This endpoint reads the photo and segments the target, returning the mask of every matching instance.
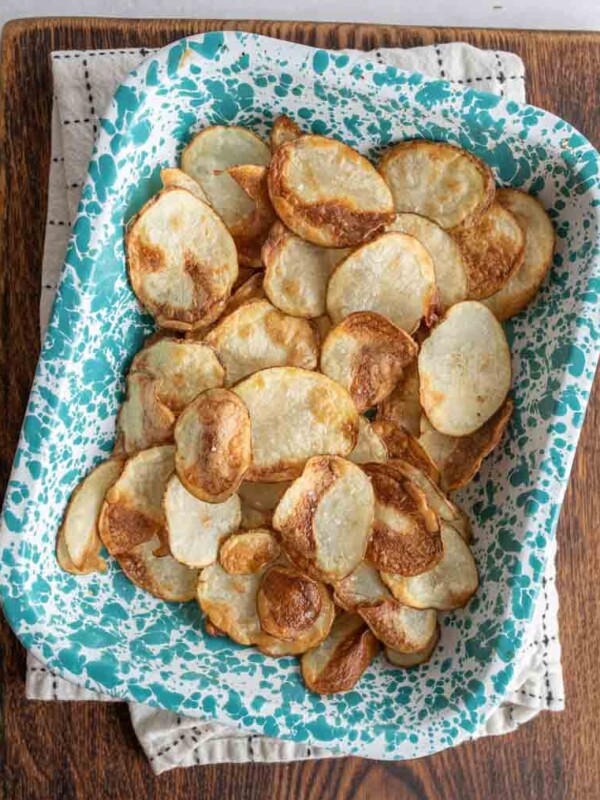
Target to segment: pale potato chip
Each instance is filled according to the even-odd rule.
[[[225,385],[231,386],[251,374],[270,367],[283,366],[293,366],[311,370],[317,367],[318,344],[313,330],[309,323],[282,313],[266,300],[256,300],[244,304],[220,322],[206,337],[205,341],[214,348],[226,372]]]
[[[122,553],[116,556],[123,571],[134,584],[163,600],[173,602],[186,602],[194,599],[198,575],[197,570],[188,568],[180,563],[168,554],[158,557],[157,553],[161,551],[162,541],[156,534],[150,539],[141,543],[126,553]]]
[[[238,490],[238,493],[242,501],[258,511],[272,511],[277,505],[290,484],[290,481],[284,481],[272,483],[260,483],[243,481]]]
[[[437,466],[441,474],[441,487],[447,491],[454,491],[468,484],[479,470],[484,458],[491,453],[503,436],[513,411],[513,401],[509,398],[497,412],[480,428],[472,434],[461,437],[453,437],[440,433],[427,422],[427,428],[421,435],[419,442],[422,447]]]
[[[243,531],[230,535],[221,545],[219,552],[219,561],[224,570],[232,575],[243,574],[253,574],[278,558],[280,554],[280,546],[273,532],[267,529],[254,529],[248,532]]]
[[[486,212],[475,224],[457,229],[452,234],[462,253],[467,269],[468,295],[470,299],[479,300],[487,298],[501,290],[511,277],[524,264],[525,244],[525,235],[515,216],[498,202],[494,202]]]
[[[334,599],[339,606],[346,611],[356,613],[360,608],[373,606],[393,598],[381,580],[377,570],[369,561],[362,561],[352,572],[342,579],[333,583]]]
[[[495,190],[493,175],[486,164],[467,151],[450,144],[425,140],[412,140],[400,143],[388,149],[384,154],[379,165],[379,170],[391,189],[396,211],[420,214],[433,220],[447,230],[461,224],[470,224],[482,215],[492,202]]]
[[[223,386],[224,370],[213,349],[205,343],[170,337],[163,337],[157,341],[146,343],[133,360],[129,373],[143,372],[156,380],[156,396],[160,402],[176,414],[180,413],[195,397],[206,389]]]
[[[295,642],[313,627],[324,607],[328,607],[329,627],[333,621],[335,609],[325,585],[291,567],[276,564],[268,569],[263,576],[257,595],[257,609],[262,630],[277,639],[286,642]],[[319,641],[324,638],[319,630]]]
[[[294,481],[281,500],[273,515],[273,528],[281,533],[282,547],[295,565],[324,581],[340,580],[351,572],[363,560],[373,522],[374,498],[371,483],[361,468],[349,461],[335,456],[317,456],[308,461],[300,478]]]
[[[241,512],[242,516],[240,526],[243,530],[248,531],[264,527],[270,527],[272,521],[273,511],[262,511],[254,508],[243,501],[241,503]]]
[[[98,555],[102,544],[98,534],[98,521],[106,493],[118,477],[123,467],[123,462],[118,459],[110,459],[97,465],[77,486],[72,494],[65,512],[59,533],[63,537],[69,560],[76,569],[86,571],[91,568],[100,571],[106,571],[105,561]]]
[[[384,420],[380,420],[373,423],[373,429],[375,433],[385,444],[389,459],[399,459],[412,464],[424,473],[437,484],[440,480],[440,473],[437,466],[417,438],[404,429],[399,427],[392,422]]]
[[[426,495],[416,484],[399,476],[398,472],[384,464],[370,464],[362,467],[371,480],[375,498],[375,511],[372,532],[366,551],[366,556],[377,569],[407,575],[416,575],[432,568],[442,559],[443,549],[440,533],[440,522],[437,514],[428,504]]]
[[[407,653],[387,647],[385,649],[385,655],[388,661],[394,666],[404,668],[411,668],[425,663],[429,661],[439,641],[440,635],[440,628],[438,623],[433,634],[426,647],[419,651]]]
[[[303,680],[310,690],[322,694],[330,694],[348,691],[354,687],[379,650],[379,643],[360,616],[342,612],[337,615],[327,638],[317,647],[304,654],[301,660],[301,668]]]
[[[132,372],[127,379],[127,396],[118,413],[116,423],[117,438],[114,451],[114,455],[131,454],[158,445],[172,441],[175,422],[175,416],[171,410],[158,399],[158,382],[150,375],[143,372]]]
[[[181,414],[175,427],[174,435],[176,448],[175,465],[178,477],[189,492],[199,499],[211,503],[219,503],[232,496],[239,486],[252,461],[250,416],[242,400],[234,393],[222,388],[213,388],[201,393]]]
[[[177,476],[173,475],[168,482],[164,494],[163,503],[169,548],[173,557],[182,564],[194,568],[202,568],[216,561],[221,541],[227,536],[238,529],[241,521],[241,510],[239,498],[235,495],[220,503],[202,501],[190,494]]]
[[[348,456],[349,460],[357,464],[362,464],[371,462],[380,463],[387,461],[388,457],[387,449],[385,443],[375,431],[372,425],[362,414],[359,418],[359,426],[358,439],[355,447]]]
[[[186,190],[174,187],[163,190],[148,201],[130,223],[126,235],[127,266],[131,285],[139,301],[155,318],[161,327],[186,331],[206,326],[215,320],[222,312],[238,273],[238,261],[234,241],[219,216],[206,204]]]
[[[269,231],[276,218],[269,196],[267,182],[267,167],[249,164],[229,167],[226,171],[254,202],[254,206],[251,212],[229,228],[235,241],[238,252],[239,260],[241,264],[257,268],[262,266],[261,257],[261,249]]]
[[[177,168],[165,168],[160,171],[161,180],[164,188],[173,187],[184,189],[190,192],[200,200],[208,204],[210,204],[207,196],[200,184],[181,170]]]
[[[407,431],[414,436],[419,436],[420,430],[420,421],[422,414],[420,402],[418,369],[416,360],[404,370],[401,378],[392,393],[377,406],[376,420],[388,420]]]
[[[468,298],[467,268],[460,249],[450,234],[434,221],[418,214],[408,213],[397,214],[394,220],[385,230],[390,231],[395,231],[411,235],[418,239],[427,250],[432,258],[441,312],[445,310],[456,303]]]
[[[230,229],[252,214],[255,208],[255,202],[241,186],[226,171],[231,167],[242,165],[268,166],[271,156],[270,149],[261,139],[248,129],[237,126],[224,126],[216,125],[201,130],[184,149],[181,158],[181,169],[201,185],[208,198],[211,205]]]
[[[215,562],[201,570],[197,588],[197,596],[200,607],[212,624],[221,630],[237,643],[245,645],[256,644],[265,636],[260,627],[260,622],[256,608],[256,597],[265,568],[249,574],[241,574],[232,575],[225,571],[219,563]]]
[[[485,299],[485,303],[500,321],[506,320],[523,310],[536,295],[551,266],[555,245],[555,233],[550,218],[539,201],[530,195],[514,189],[499,189],[495,195],[498,203],[512,213],[525,233],[525,247],[523,264],[511,276],[506,284],[496,293]]]
[[[73,563],[70,557],[65,541],[63,530],[61,526],[58,533],[56,543],[56,559],[62,570],[74,575],[83,575],[98,572],[98,565],[90,563],[85,565],[84,569],[78,569]]]
[[[322,346],[320,361],[321,371],[338,382],[348,390],[359,411],[364,411],[385,399],[392,391],[400,379],[404,370],[416,357],[418,349],[410,335],[379,314],[371,312],[356,312],[350,314],[331,330]]]
[[[280,115],[274,120],[270,135],[271,150],[274,151],[283,144],[289,141],[293,141],[303,135],[303,132],[297,124],[286,115]]]
[[[319,454],[346,455],[354,449],[358,434],[358,414],[351,398],[340,385],[320,373],[289,367],[266,369],[247,378],[234,388],[249,410],[252,427],[253,463],[245,479],[264,483],[297,478],[309,457]]]
[[[451,307],[442,321],[422,344],[418,359],[421,404],[431,424],[440,432],[452,436],[466,436],[481,427],[502,405],[510,388],[511,376],[510,350],[502,327],[491,312],[482,303],[467,301]]]
[[[381,235],[354,251],[336,266],[329,280],[326,302],[327,312],[335,325],[354,311],[373,311],[387,318],[398,327],[409,333],[415,332],[423,318],[428,323],[435,319],[438,301],[433,263],[429,254],[422,244],[414,237],[395,232],[390,232]]]
[[[327,284],[331,273],[336,264],[348,255],[349,250],[320,247],[304,240],[277,221],[270,231],[262,249],[262,260],[265,267],[264,287],[267,295],[273,304],[284,312],[293,316],[309,318],[319,317],[325,314],[325,307]]]
[[[305,135],[283,144],[274,151],[269,170],[269,191],[272,203],[279,218],[293,232],[312,243],[326,247],[351,247],[360,243],[393,219],[393,205],[390,190],[370,162],[350,147],[336,140],[314,135]]]
[[[367,623],[374,634],[386,647],[390,647],[400,651],[409,653],[422,651],[430,642],[435,633],[437,625],[437,615],[435,610],[410,608],[399,603],[395,599],[390,599],[374,606],[360,608],[358,613]]]
[[[441,532],[443,544],[443,558],[433,569],[418,575],[408,577],[381,571],[381,577],[399,603],[418,609],[451,610],[465,606],[478,587],[478,576],[477,569],[472,553],[460,534],[451,526],[442,520]]]

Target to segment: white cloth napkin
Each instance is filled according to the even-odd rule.
[[[49,201],[42,275],[40,325],[43,332],[47,324],[69,237],[97,128],[97,121],[118,84],[151,50],[142,49],[131,50],[73,51],[52,53],[54,99],[52,123],[52,161],[49,182]],[[228,762],[275,762],[327,757],[333,755],[325,749],[248,734],[214,722],[190,718],[132,703],[130,709],[133,726],[153,769],[157,773],[179,766]],[[558,599],[555,581],[556,546],[552,543],[548,557],[547,568],[526,647],[505,702],[491,716],[474,737],[508,733],[543,710],[562,710],[564,706],[563,684],[558,633]],[[457,85],[493,92],[520,102],[525,100],[524,66],[520,58],[510,53],[483,51],[461,43],[409,49],[382,49],[365,54],[376,61],[446,79]],[[39,700],[113,700],[69,683],[29,656],[27,668],[26,697]]]

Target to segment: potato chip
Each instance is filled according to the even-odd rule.
[[[299,236],[315,244],[327,247],[351,247],[359,244],[393,218],[393,205],[390,190],[370,162],[350,147],[336,140],[314,135],[305,135],[283,144],[274,151],[269,170],[269,191],[272,203],[279,217],[286,226]]]
[[[461,437],[451,437],[440,433],[428,423],[426,430],[419,439],[420,444],[437,466],[441,474],[441,487],[447,491],[457,490],[469,483],[480,469],[483,459],[490,454],[500,441],[505,431],[513,411],[513,401],[509,398],[497,412],[480,428],[472,434]]]
[[[245,304],[221,321],[206,337],[206,342],[214,348],[226,372],[226,385],[231,386],[251,374],[269,367],[284,366],[294,366],[311,370],[317,366],[318,346],[314,332],[309,323],[282,313],[266,300],[256,300]]]
[[[119,554],[116,557],[123,571],[131,581],[144,590],[163,600],[173,602],[186,602],[194,599],[198,575],[197,570],[188,568],[180,563],[169,554],[159,557],[155,554],[160,551],[162,544],[161,539],[155,535],[150,539],[141,543],[128,552]]]
[[[115,445],[115,455],[130,454],[158,445],[172,441],[175,417],[172,411],[158,399],[158,382],[150,375],[143,372],[134,372],[129,374],[127,381],[127,396],[119,411],[116,422],[117,437]]]
[[[243,501],[241,503],[241,514],[242,516],[240,526],[242,530],[249,531],[260,528],[271,526],[273,513],[272,511],[262,511],[254,508]]]
[[[335,614],[335,606],[323,584],[319,584],[324,594],[321,609],[313,624],[305,631],[292,640],[286,641],[269,635],[265,633],[258,643],[258,647],[261,652],[272,657],[282,657],[302,654],[320,644],[327,636],[331,628]]]
[[[311,319],[311,324],[316,333],[320,346],[323,343],[326,337],[333,327],[329,315],[325,314],[324,315]]]
[[[431,219],[447,230],[461,224],[471,224],[481,216],[492,202],[495,190],[493,175],[485,163],[467,151],[450,144],[425,140],[413,140],[400,143],[388,149],[384,154],[378,168],[391,190],[396,211],[420,214]]]
[[[63,537],[69,560],[75,569],[85,571],[91,569],[105,572],[106,566],[105,561],[98,555],[102,544],[98,534],[98,520],[107,490],[117,479],[123,467],[123,462],[118,459],[110,459],[101,463],[90,472],[86,476],[77,486],[72,494],[65,512],[59,533]]]
[[[419,380],[416,360],[404,370],[401,378],[392,393],[377,406],[376,420],[387,420],[404,429],[414,436],[418,437],[420,432],[420,421],[422,414],[419,392]]]
[[[443,557],[433,569],[418,575],[408,577],[381,571],[381,577],[399,603],[418,609],[451,610],[465,606],[478,587],[478,576],[477,569],[472,553],[460,534],[451,526],[442,520],[441,531],[443,546]]]
[[[369,561],[362,561],[352,572],[339,581],[334,582],[333,586],[335,602],[344,610],[355,614],[360,608],[373,606],[393,598],[381,580],[377,570]]]
[[[264,573],[257,595],[257,609],[262,630],[277,639],[287,642],[295,642],[313,627],[324,607],[328,605],[329,627],[333,621],[335,610],[327,589],[324,585],[290,567],[283,565],[273,565]],[[319,641],[323,638],[319,632]]]
[[[412,338],[404,331],[379,314],[371,312],[355,312],[345,317],[328,335],[322,347],[320,362],[321,371],[338,382],[348,390],[359,411],[364,411],[380,402],[392,392],[407,365],[416,358],[418,348]]]
[[[501,290],[515,272],[520,269],[524,262],[525,244],[525,234],[514,215],[497,202],[494,202],[483,216],[473,225],[455,230],[453,235],[462,253],[467,269],[468,295],[470,299],[477,300],[487,298]]]
[[[251,417],[253,462],[245,480],[264,482],[286,480],[297,477],[310,457],[319,454],[346,455],[354,449],[358,434],[358,415],[352,399],[340,385],[320,373],[289,367],[266,369],[247,378],[232,390],[245,402]]]
[[[233,285],[233,290],[234,292],[243,284],[250,278],[257,275],[256,271],[249,267],[244,266],[240,266],[237,278]]]
[[[270,201],[267,183],[267,167],[249,164],[229,167],[226,171],[254,202],[254,206],[251,212],[229,227],[237,247],[240,264],[256,268],[261,267],[261,249],[269,231],[276,219],[275,213]]]
[[[224,370],[212,348],[205,343],[170,337],[164,337],[159,340],[145,345],[134,358],[129,373],[141,372],[151,376],[156,381],[156,396],[159,402],[166,406],[176,414],[180,413],[195,397],[206,389],[223,386]]]
[[[358,438],[356,446],[348,456],[349,460],[357,464],[362,464],[371,462],[380,463],[387,461],[388,456],[386,447],[384,442],[374,429],[367,419],[361,415],[359,418],[359,427]]]
[[[283,144],[289,141],[293,141],[303,135],[303,132],[297,124],[286,115],[280,115],[274,120],[270,135],[271,150],[274,151]]]
[[[496,293],[485,299],[484,303],[494,314],[498,320],[503,321],[517,314],[527,306],[536,295],[551,266],[555,245],[555,235],[551,220],[539,201],[530,195],[514,189],[499,189],[496,195],[497,202],[503,207],[513,214],[525,235],[525,247],[523,263],[511,276],[503,287]]]
[[[488,309],[480,303],[469,301],[454,305],[420,348],[418,359],[421,404],[431,424],[440,432],[452,436],[466,436],[481,427],[502,405],[510,388],[511,374],[510,350],[502,327]]]
[[[273,528],[281,533],[283,548],[296,566],[325,581],[340,580],[351,572],[363,560],[373,521],[374,499],[371,483],[361,468],[349,461],[335,456],[317,456],[308,461],[300,478],[294,481],[281,500],[273,515]]]
[[[178,477],[189,492],[199,499],[211,503],[223,502],[236,491],[252,461],[250,416],[242,400],[234,393],[222,388],[207,389],[187,406],[180,416],[175,427],[175,439],[176,449],[175,464]]]
[[[377,653],[380,644],[359,615],[342,612],[336,616],[328,637],[317,647],[304,654],[301,660],[301,668],[303,680],[310,690],[322,694],[330,694],[348,691],[354,687]]]
[[[264,637],[256,608],[256,599],[264,568],[253,573],[232,575],[225,571],[219,563],[215,562],[203,569],[200,573],[197,588],[197,596],[199,604],[211,623],[239,644],[248,645],[257,643]]]
[[[208,198],[200,184],[181,170],[176,168],[165,168],[160,171],[161,180],[164,188],[173,187],[184,189],[190,192],[200,200],[210,205]]]
[[[435,277],[441,312],[445,310],[456,303],[468,298],[467,269],[460,249],[450,234],[434,221],[418,214],[408,213],[402,213],[397,215],[392,223],[387,227],[385,231],[395,231],[414,236],[426,248],[432,259],[435,273]]]
[[[161,327],[186,331],[206,326],[215,320],[222,312],[238,273],[238,261],[234,241],[219,216],[206,204],[186,190],[174,187],[163,190],[149,200],[129,224],[126,236],[127,263],[130,283],[139,301],[155,318]]]
[[[435,319],[438,301],[433,263],[428,252],[418,240],[405,234],[390,232],[381,235],[354,251],[336,266],[329,280],[326,299],[327,311],[334,325],[355,311],[373,311],[387,318],[395,325],[408,333],[416,331],[422,319],[429,321]]]
[[[256,272],[238,287],[228,302],[222,315],[221,320],[236,310],[243,305],[251,301],[266,298],[263,283],[263,274],[260,272]]]
[[[440,475],[438,468],[426,451],[417,439],[408,432],[389,421],[379,421],[373,422],[373,429],[375,433],[385,444],[389,459],[399,459],[411,463],[428,476],[434,483],[439,483]]]
[[[327,284],[331,273],[336,264],[348,255],[349,250],[320,247],[302,239],[283,226],[280,222],[276,222],[271,229],[262,249],[262,258],[265,268],[264,288],[272,304],[291,316],[310,318],[318,317],[325,314],[325,307]]]
[[[55,553],[57,562],[62,570],[74,575],[84,575],[101,571],[98,564],[90,563],[85,565],[84,569],[79,569],[75,566],[70,557],[65,541],[63,528],[60,528],[57,536]]]
[[[435,610],[431,609],[422,610],[408,607],[398,603],[395,599],[391,599],[374,606],[361,608],[358,613],[367,623],[374,634],[385,646],[404,652],[419,652],[427,647],[435,633],[437,625],[437,615]]]
[[[238,490],[238,493],[242,501],[246,503],[251,507],[260,511],[272,511],[277,505],[290,484],[290,481],[284,481],[272,483],[260,483],[243,481]]]
[[[219,552],[219,561],[224,570],[232,575],[243,574],[253,574],[279,557],[280,553],[280,546],[273,532],[267,529],[255,529],[250,531],[235,533],[228,537],[221,545]]]
[[[164,495],[163,503],[169,547],[171,553],[176,560],[189,567],[201,568],[213,563],[217,558],[220,543],[227,536],[238,529],[241,521],[241,510],[239,498],[235,494],[223,502],[204,502],[191,494],[177,476],[173,475],[168,481]]]
[[[424,649],[407,653],[387,647],[385,649],[385,655],[388,661],[393,665],[397,667],[410,668],[421,665],[429,661],[439,641],[440,635],[440,629],[439,624],[437,624],[434,633]]]

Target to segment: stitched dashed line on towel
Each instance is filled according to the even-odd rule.
[[[500,96],[504,97],[505,92],[504,91],[503,83],[504,83],[506,79],[503,72],[501,60],[498,52],[495,52],[496,62],[498,69],[498,80],[500,84]]]
[[[63,53],[52,53],[52,60],[62,60],[99,57],[107,55],[130,55],[136,53],[140,53],[145,56],[158,50],[155,48],[134,48],[119,50],[103,50],[83,52]]]
[[[77,124],[83,124],[88,123],[92,121],[90,117],[86,117],[86,118],[77,119],[65,120],[62,121],[62,124],[66,126],[66,125]]]
[[[65,227],[63,226],[70,227],[72,222],[60,220],[49,220],[48,219],[47,224],[51,226],[54,226]]]
[[[92,91],[92,85],[91,87],[89,68],[87,58],[84,58],[82,62],[84,70],[84,74],[85,86],[88,93],[88,99],[90,106],[91,117],[93,120],[93,133],[95,138],[97,133],[96,114]]]
[[[446,79],[446,72],[444,68],[441,50],[439,46],[435,46],[434,48],[437,58],[438,64],[440,71],[440,76],[442,79]]]

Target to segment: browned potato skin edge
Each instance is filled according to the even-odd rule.
[[[320,694],[334,694],[349,691],[354,687],[379,650],[380,643],[366,625],[341,642],[334,651],[326,669],[313,681],[307,673],[304,660],[302,658],[301,669],[304,682],[311,691]]]

